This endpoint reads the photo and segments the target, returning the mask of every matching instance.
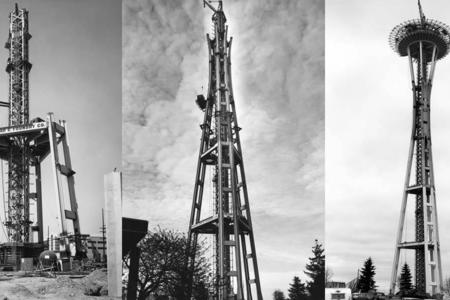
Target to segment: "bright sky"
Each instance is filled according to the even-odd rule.
[[[54,112],[55,118],[67,120],[73,169],[77,172],[75,176],[75,186],[79,209],[82,233],[99,235],[101,223],[101,209],[104,203],[103,192],[103,175],[121,166],[121,0],[89,0],[42,0],[38,1],[24,0],[19,2],[19,8],[29,9],[29,31],[33,37],[30,41],[30,60],[33,65],[30,74],[30,119],[36,117],[45,118],[47,112]],[[43,172],[44,232],[46,237],[48,225],[52,234],[60,232],[51,174],[47,158]],[[8,36],[9,22],[9,13],[14,7],[14,1],[0,1],[0,40],[6,41]],[[3,70],[0,74],[0,99],[6,102],[8,95],[8,75]],[[0,49],[0,62],[5,68],[8,55],[7,49]],[[0,126],[7,124],[6,108],[0,115]],[[3,222],[3,209],[0,215]]]
[[[391,273],[397,227],[400,214],[400,209],[411,129],[412,97],[408,61],[398,56],[389,46],[388,37],[393,27],[404,21],[418,17],[417,1],[405,0],[392,1],[384,0],[372,1],[340,0],[327,2],[326,7],[326,206],[326,235],[327,265],[334,273],[334,280],[347,282],[353,279],[366,258],[371,256],[376,267],[376,281],[380,290],[387,292]],[[434,171],[444,278],[449,276],[450,260],[450,216],[450,186],[447,181],[450,177],[449,130],[450,105],[448,101],[448,79],[450,75],[450,62],[448,57],[437,63],[431,101]],[[450,23],[450,2],[442,0],[422,0],[422,6],[426,17]],[[401,256],[401,263],[406,261],[413,265],[413,252]],[[408,227],[412,229],[412,214],[407,217]]]
[[[270,299],[275,288],[286,291],[295,274],[306,280],[303,271],[316,238],[323,242],[323,204],[324,90],[323,86],[324,76],[324,4],[314,0],[292,1],[230,1],[224,1],[224,8],[233,42],[232,51],[232,73],[239,125],[243,128],[241,135],[260,273],[264,297]],[[123,121],[124,215],[149,220],[151,229],[158,225],[187,232],[198,152],[202,114],[194,102],[196,95],[205,91],[208,78],[208,61],[205,34],[211,30],[211,10],[203,8],[201,0],[195,1],[129,0],[124,7]]]

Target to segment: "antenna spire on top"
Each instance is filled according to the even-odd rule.
[[[418,4],[420,17],[422,23],[425,23],[426,19],[426,18],[423,12],[420,0],[418,0]]]
[[[18,9],[18,4],[16,1],[15,6],[15,14],[18,14],[19,8]]]
[[[223,10],[222,7],[222,0],[215,1],[213,2],[218,2],[219,4],[217,8],[213,8],[215,7],[210,3],[214,1],[210,0],[203,0],[203,3],[204,7],[207,6],[215,13],[218,11],[222,11]]]

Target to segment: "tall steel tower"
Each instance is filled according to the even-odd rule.
[[[28,42],[31,36],[28,32],[28,11],[24,9],[18,9],[17,3],[14,10],[9,15],[10,20],[9,37],[5,46],[9,51],[9,56],[6,70],[9,74],[9,126],[15,126],[28,124],[29,120],[29,74],[31,67],[28,57]],[[18,242],[28,242],[29,238],[30,217],[29,206],[29,174],[31,158],[28,143],[23,136],[16,136],[11,138],[8,162],[8,219],[6,223],[10,240]]]
[[[8,162],[8,199],[5,205],[8,242],[0,244],[0,263],[20,265],[20,257],[33,257],[43,244],[43,214],[41,164],[46,157],[50,157],[58,216],[61,227],[61,238],[69,237],[67,219],[72,221],[73,234],[77,251],[77,255],[81,255],[80,233],[80,226],[74,186],[74,172],[72,168],[69,147],[67,125],[65,121],[54,122],[52,113],[48,114],[46,121],[39,118],[29,119],[29,74],[31,67],[28,56],[28,43],[31,36],[28,32],[28,11],[24,9],[19,9],[16,3],[14,10],[10,13],[9,36],[5,46],[9,52],[6,70],[9,74],[9,102],[0,102],[0,106],[9,108],[8,127],[0,127],[0,159]],[[35,212],[36,216],[34,225],[30,217],[30,200],[36,204]],[[64,200],[64,191],[67,191],[70,209],[66,209],[66,204]],[[37,232],[37,243],[33,238],[33,232]],[[59,148],[62,148],[62,159],[60,159]],[[62,187],[66,182],[66,188]]]
[[[402,250],[415,250],[415,285],[418,292],[432,294],[442,293],[442,275],[437,214],[431,146],[430,119],[430,98],[436,62],[448,54],[450,42],[450,27],[436,20],[427,19],[424,15],[419,1],[419,7],[420,19],[409,20],[395,27],[392,31],[389,38],[391,47],[401,56],[408,56],[411,76],[413,97],[413,120],[411,137],[400,219],[397,235],[397,239],[390,287],[391,293],[395,293],[400,252]],[[405,241],[405,232],[404,228],[407,203],[410,196],[415,198],[415,238],[411,241]]]
[[[238,125],[232,87],[230,54],[232,39],[227,40],[227,31],[226,20],[221,0],[216,8],[204,0],[204,5],[208,6],[213,12],[212,20],[214,27],[214,32],[211,38],[207,33],[207,38],[209,58],[209,84],[206,100],[203,95],[197,96],[197,103],[204,113],[204,120],[200,127],[202,131],[189,229],[189,240],[192,245],[197,245],[198,235],[203,234],[212,235],[214,242],[213,270],[216,283],[216,289],[214,293],[214,299],[262,299],[248,195],[239,133],[241,129]],[[204,209],[202,215],[202,204],[204,196],[209,197],[212,204],[212,209],[209,213]],[[209,195],[205,194],[205,184],[212,184],[212,191]],[[213,174],[210,182],[205,182],[207,170]],[[191,265],[195,261],[195,257],[191,257]]]

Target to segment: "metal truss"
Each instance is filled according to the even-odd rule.
[[[213,10],[214,37],[207,36],[209,59],[209,84],[207,98],[202,95],[198,96],[196,102],[204,112],[204,120],[200,127],[202,131],[189,229],[189,241],[195,248],[200,234],[214,236],[214,253],[213,264],[216,283],[212,298],[221,300],[226,299],[262,299],[255,245],[248,196],[239,132],[241,129],[238,125],[232,87],[230,55],[232,39],[227,40],[227,33],[226,18],[222,8],[222,3],[220,0],[217,9],[207,2],[203,3]],[[214,174],[212,179],[213,191],[212,195],[206,195],[204,190],[207,170]],[[202,214],[202,203],[204,197],[213,203],[213,209],[210,215]],[[191,267],[195,261],[195,257],[191,257]]]
[[[9,107],[9,127],[0,127],[0,159],[8,161],[8,197],[6,217],[6,224],[9,241],[15,243],[32,243],[32,231],[38,231],[38,243],[43,243],[43,231],[41,173],[41,163],[50,154],[55,190],[55,196],[59,213],[62,235],[67,235],[67,220],[72,220],[77,249],[81,249],[79,237],[80,229],[74,185],[74,171],[72,170],[68,139],[67,129],[65,121],[54,122],[52,114],[48,114],[46,121],[38,118],[29,121],[29,74],[31,67],[29,60],[29,50],[28,43],[31,36],[28,31],[28,11],[24,9],[19,9],[17,3],[14,10],[10,14],[10,20],[9,37],[5,47],[10,51],[6,69],[9,74],[9,102],[0,102],[0,106]],[[65,177],[70,201],[70,210],[66,210],[63,195],[63,185],[61,177]],[[36,201],[37,226],[31,226],[30,212],[30,201]],[[58,144],[60,144],[63,152],[63,164],[59,158]],[[34,178],[34,191],[30,189],[30,177]]]
[[[68,235],[67,220],[73,221],[73,228],[76,241],[77,251],[81,246],[78,238],[80,234],[80,225],[78,215],[78,210],[74,187],[75,183],[74,178],[75,173],[72,168],[69,146],[67,126],[65,121],[53,122],[53,115],[49,113],[46,121],[38,118],[33,120],[28,124],[16,126],[0,127],[0,159],[6,159],[9,155],[11,148],[10,140],[19,139],[23,140],[30,159],[29,172],[30,168],[34,169],[35,187],[33,192],[28,190],[28,204],[31,200],[36,202],[37,225],[30,228],[28,227],[27,237],[33,231],[38,231],[38,243],[43,243],[43,223],[42,212],[43,208],[42,195],[41,163],[50,155],[55,193],[56,204],[58,208],[61,231],[63,236]],[[66,210],[63,192],[65,183],[67,188],[70,206],[70,210]],[[17,239],[10,242],[20,242],[27,243],[32,242],[31,239],[25,240],[26,239],[19,240]],[[8,212],[8,222],[13,218],[9,213],[15,214],[14,210],[10,209]],[[63,160],[60,160],[59,148],[62,148],[62,155]],[[22,237],[26,235],[24,231]],[[11,224],[7,224],[11,228]],[[21,227],[20,230],[25,231]]]
[[[29,74],[31,67],[28,58],[28,42],[31,36],[28,32],[28,11],[24,9],[18,9],[17,3],[15,8],[10,14],[9,38],[5,46],[9,51],[9,55],[6,70],[9,74],[9,126],[17,126],[29,123]],[[27,242],[29,239],[30,225],[29,198],[29,174],[31,161],[30,150],[24,137],[11,137],[8,161],[8,218],[6,224],[9,240],[19,242]]]

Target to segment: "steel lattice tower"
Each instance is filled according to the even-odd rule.
[[[213,12],[212,20],[214,27],[214,33],[211,38],[207,33],[207,38],[209,58],[209,82],[207,98],[202,95],[197,96],[196,102],[204,112],[204,120],[200,127],[202,131],[189,229],[189,242],[196,247],[199,234],[205,234],[214,236],[214,269],[216,284],[214,299],[262,299],[258,269],[245,174],[239,133],[240,129],[237,122],[235,103],[232,89],[230,56],[232,39],[227,40],[227,33],[226,18],[222,8],[222,1],[218,1],[217,9],[204,0],[204,2]],[[204,217],[201,213],[204,194],[205,176],[207,169],[212,171],[214,175],[212,180],[213,190],[212,200],[213,208],[212,214]],[[196,257],[192,257],[190,264],[194,263]]]
[[[6,212],[6,224],[8,236],[8,242],[0,245],[0,256],[6,257],[7,262],[19,266],[21,255],[30,255],[29,250],[43,246],[43,212],[41,166],[46,157],[50,157],[55,191],[55,197],[61,229],[61,238],[65,239],[69,234],[67,226],[67,220],[71,220],[73,225],[73,233],[78,256],[81,255],[80,226],[74,184],[74,176],[75,172],[72,168],[71,158],[69,147],[67,125],[65,121],[54,122],[52,113],[48,114],[46,121],[39,118],[29,119],[29,73],[31,68],[28,43],[31,36],[28,32],[28,11],[24,9],[19,9],[17,3],[14,9],[9,15],[9,36],[5,46],[9,52],[6,70],[9,74],[9,102],[0,102],[0,106],[9,108],[8,127],[0,127],[0,159],[8,162],[8,200],[5,208]],[[36,223],[32,225],[30,214],[30,201],[35,201]],[[66,204],[64,200],[64,191],[67,191],[70,209],[66,209]],[[37,232],[37,243],[33,239],[33,232]],[[62,159],[60,159],[59,148],[62,148]],[[65,182],[67,189],[63,188]]]
[[[28,58],[28,42],[31,36],[28,32],[28,11],[24,9],[18,9],[17,3],[15,8],[10,14],[9,38],[5,46],[9,51],[9,56],[6,70],[9,74],[9,126],[15,126],[28,124],[29,120],[29,74],[31,67]],[[31,158],[28,143],[23,136],[16,136],[11,139],[8,163],[8,219],[6,223],[9,239],[16,242],[28,242],[30,222],[29,217],[29,173]]]
[[[441,259],[439,245],[438,225],[432,157],[430,123],[430,98],[436,61],[447,55],[450,43],[450,27],[438,21],[428,19],[424,16],[419,2],[420,19],[409,20],[395,27],[392,31],[389,38],[391,47],[401,56],[408,56],[411,76],[413,96],[413,121],[406,176],[399,225],[397,235],[396,247],[390,285],[391,293],[395,293],[400,252],[402,250],[415,250],[415,285],[418,292],[432,294],[441,293],[442,287],[442,278]],[[405,237],[404,227],[408,196],[415,197],[415,239],[411,241],[404,241]]]

